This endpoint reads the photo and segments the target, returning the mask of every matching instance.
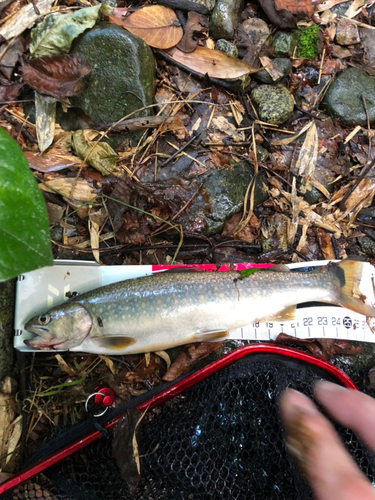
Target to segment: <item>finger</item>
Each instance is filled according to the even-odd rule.
[[[326,381],[323,381],[316,384],[315,389],[315,395],[319,401],[334,419],[344,426],[350,428],[362,438],[373,451],[375,451],[375,400],[369,396],[352,389],[348,389]]]
[[[322,500],[331,500],[337,498],[341,500],[375,500],[371,484],[360,470],[346,450],[330,422],[320,413],[310,399],[295,390],[286,390],[280,401],[280,407],[284,424],[287,431],[287,447],[294,455],[305,472],[317,499]]]

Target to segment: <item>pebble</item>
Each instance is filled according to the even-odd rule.
[[[242,1],[240,0],[218,0],[213,10],[211,16],[209,28],[210,34],[213,38],[231,40],[234,36],[234,28],[237,22],[237,19]]]
[[[251,91],[251,97],[257,106],[258,108],[259,119],[265,122],[278,125],[283,123],[292,116],[294,109],[294,101],[292,95],[286,88],[281,85],[260,85]]]
[[[246,20],[242,23],[242,25],[250,39],[255,46],[255,52],[259,52],[262,47],[264,43],[270,35],[270,31],[268,26],[266,22],[261,19],[253,17]]]
[[[228,55],[233,57],[238,58],[238,50],[236,46],[232,43],[224,39],[220,39],[216,42],[215,49],[227,54]]]
[[[346,19],[340,19],[337,25],[336,38],[336,42],[340,45],[350,45],[359,43],[360,41],[359,31],[357,25],[350,21]]]
[[[370,123],[375,123],[375,77],[370,76],[364,71],[353,67],[345,70],[332,84],[329,88],[323,101],[323,105],[328,114],[338,117],[344,123],[350,126],[359,125],[367,128],[367,119],[362,96],[364,96],[369,117]]]
[[[257,80],[263,83],[268,84],[278,83],[281,80],[286,76],[289,75],[292,70],[292,66],[291,62],[289,58],[276,58],[272,60],[272,61],[283,74],[281,77],[276,80],[273,80],[269,73],[265,70],[257,73],[254,73],[253,77]]]
[[[277,31],[273,37],[271,44],[274,48],[273,57],[288,57],[293,56],[294,50],[298,43],[300,34],[297,30],[289,32],[283,31]]]

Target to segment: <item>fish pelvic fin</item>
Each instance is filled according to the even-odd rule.
[[[195,334],[192,339],[191,342],[215,342],[221,340],[223,340],[229,336],[229,335],[228,331],[209,331],[207,332],[200,332]]]
[[[258,322],[259,320],[270,321],[292,321],[296,319],[296,306],[294,305],[289,307],[288,307],[270,316],[267,316],[263,318],[258,318]]]
[[[359,286],[362,277],[363,269],[363,263],[359,261],[349,260],[345,260],[329,268],[336,275],[340,282],[341,288],[337,303],[342,306],[364,315],[369,316],[375,316],[375,309],[369,304],[365,302],[366,298],[360,291]]]
[[[122,350],[134,344],[136,341],[133,337],[120,336],[105,336],[101,337],[94,337],[90,340],[95,343],[98,347],[115,350]]]

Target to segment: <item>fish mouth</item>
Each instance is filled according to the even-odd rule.
[[[65,340],[60,342],[56,342],[56,341],[57,340],[52,337],[48,339],[45,338],[40,336],[35,337],[37,338],[32,339],[24,340],[25,345],[34,349],[43,350],[49,350],[54,349],[61,350],[66,342]]]

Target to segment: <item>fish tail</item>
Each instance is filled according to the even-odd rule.
[[[359,261],[349,260],[345,260],[336,265],[330,266],[330,271],[334,273],[339,280],[341,287],[337,299],[337,303],[342,306],[364,315],[369,316],[375,316],[375,309],[369,304],[365,302],[366,298],[361,292],[359,288],[363,272],[363,263]]]

